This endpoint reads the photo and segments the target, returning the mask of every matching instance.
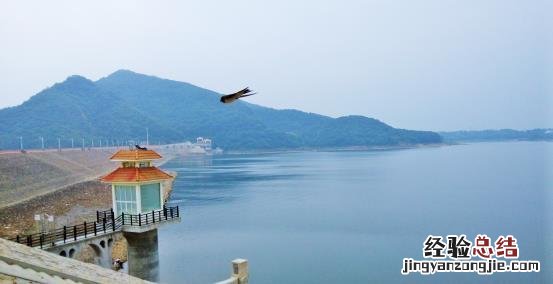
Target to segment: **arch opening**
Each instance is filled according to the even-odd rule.
[[[69,254],[68,254],[70,258],[73,258],[75,253],[75,248],[74,250],[73,248],[69,250]]]
[[[93,250],[95,254],[96,257],[100,257],[102,255],[102,251],[100,247],[98,245],[94,244],[89,244],[89,245]]]

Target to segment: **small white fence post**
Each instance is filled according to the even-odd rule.
[[[236,259],[232,261],[232,270],[231,277],[225,280],[215,283],[216,284],[247,284],[248,282],[249,275],[248,268],[248,261],[245,259]]]

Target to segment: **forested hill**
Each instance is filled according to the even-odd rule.
[[[80,76],[72,76],[35,95],[21,105],[0,110],[0,149],[13,149],[19,147],[19,136],[23,137],[26,149],[39,147],[39,136],[45,136],[47,147],[57,147],[57,137],[61,137],[63,146],[67,146],[71,138],[80,142],[84,136],[88,145],[93,138],[106,141],[136,139],[144,141],[147,127],[152,141],[166,143],[193,140],[199,136],[214,138],[215,145],[227,149],[276,149],[310,147],[384,146],[440,143],[443,139],[436,132],[397,129],[375,119],[361,116],[350,116],[335,118],[294,110],[277,110],[240,101],[226,106],[219,102],[220,94],[186,83],[120,70],[95,82]]]
[[[497,130],[486,130],[464,131],[440,132],[440,135],[448,142],[474,142],[497,141],[511,141],[515,140],[530,141],[553,141],[553,129],[538,129],[524,130],[502,129]]]

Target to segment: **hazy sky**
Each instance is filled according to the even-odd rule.
[[[247,101],[275,108],[293,108],[334,116],[357,114],[378,118],[396,127],[433,130],[553,127],[553,6],[549,0],[527,1],[438,0],[434,1],[391,0],[371,1],[211,1],[71,1],[3,1],[0,5],[0,108],[19,104],[41,90],[75,73],[96,80],[119,69],[128,69],[138,72],[188,82],[220,92],[230,92],[247,85],[260,93]]]

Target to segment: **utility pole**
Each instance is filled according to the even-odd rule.
[[[71,148],[74,148],[74,138],[71,138]]]
[[[58,136],[58,151],[61,152],[61,140]]]
[[[91,142],[91,148],[94,148],[94,141],[92,137]]]
[[[149,128],[146,128],[146,132],[147,136],[146,139],[147,137],[146,141],[146,145],[149,146]]]
[[[41,137],[38,138],[41,140],[41,147],[43,151],[44,149],[44,137],[41,136]]]
[[[100,139],[99,144],[100,149],[102,146],[102,139]]]
[[[20,151],[21,151],[25,150],[23,148],[23,137],[21,136],[19,137],[20,141]]]
[[[85,138],[82,138],[82,151],[86,150],[85,149]]]

